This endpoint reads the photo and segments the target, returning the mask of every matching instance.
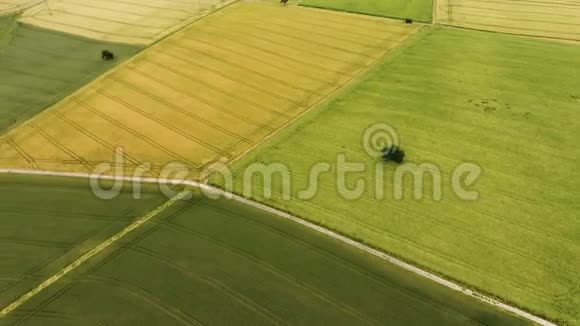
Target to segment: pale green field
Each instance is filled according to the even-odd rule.
[[[580,153],[577,143],[580,136],[580,47],[511,36],[447,28],[432,28],[418,40],[385,61],[361,81],[306,116],[234,165],[237,193],[242,191],[244,169],[254,162],[286,164],[291,172],[292,200],[284,200],[281,195],[282,178],[274,178],[274,196],[270,200],[263,195],[261,178],[255,178],[252,187],[254,198],[318,223],[536,313],[567,324],[579,324],[580,290],[580,224],[578,220],[580,179],[578,160]],[[443,173],[443,201],[434,201],[429,190],[430,180],[426,179],[425,198],[419,201],[411,197],[411,179],[406,179],[404,200],[393,200],[393,176],[396,165],[383,165],[386,198],[378,201],[374,196],[374,166],[377,160],[363,152],[360,139],[366,127],[378,123],[387,123],[396,129],[408,162],[435,164]],[[360,200],[345,200],[336,190],[336,156],[345,153],[348,162],[363,162],[367,171],[352,173],[346,179],[352,189],[359,178],[369,184]],[[479,200],[468,202],[460,200],[451,189],[450,175],[461,162],[473,162],[481,167],[482,173],[473,189],[479,192]],[[319,190],[313,199],[297,200],[297,192],[306,188],[309,168],[319,162],[331,162],[333,169],[319,176]]]
[[[383,0],[305,0],[300,2],[301,5],[306,6],[365,14],[395,18],[409,18],[423,22],[431,22],[432,18],[432,0],[391,0],[387,1]]]

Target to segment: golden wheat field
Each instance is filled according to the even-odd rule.
[[[123,165],[130,170],[145,163],[151,164],[154,176],[166,164],[177,160],[198,173],[215,160],[231,160],[244,152],[340,87],[419,29],[420,25],[406,25],[398,21],[293,7],[286,8],[264,3],[240,3],[215,13],[147,50],[103,78],[99,79],[6,135],[1,142],[2,163],[5,167],[34,168],[63,171],[92,171],[98,164],[113,160],[115,149],[123,149]]]
[[[547,1],[525,0],[441,0],[437,2],[436,22],[464,27],[498,32],[572,40],[580,40],[580,3],[576,1],[557,0]]]
[[[231,2],[230,0],[199,0],[177,1],[155,0],[125,0],[121,1],[103,0],[47,0],[24,12],[21,22],[43,28],[100,40],[133,44],[148,44],[169,34],[178,28],[186,25],[194,19]]]
[[[0,2],[0,15],[9,15],[26,9],[36,5],[43,2],[43,0],[4,0]]]
[[[436,21],[440,23],[463,27],[496,32],[516,34],[570,40],[580,40],[580,3],[572,1],[559,0],[547,1],[522,0],[441,0],[436,3]]]

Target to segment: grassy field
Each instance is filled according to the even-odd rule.
[[[14,18],[1,18],[0,23],[0,94],[2,101],[0,108],[0,133],[31,117],[104,72],[138,51],[138,47],[101,42],[35,28],[30,26],[17,23]],[[115,53],[117,59],[112,62],[105,62],[101,60],[101,52],[105,48]]]
[[[579,325],[580,289],[580,228],[578,223],[580,176],[577,160],[580,154],[577,144],[580,134],[580,47],[552,42],[538,41],[513,36],[446,28],[433,28],[349,89],[289,127],[234,165],[237,193],[245,186],[253,189],[253,197],[343,233],[542,315],[569,324]],[[431,180],[426,178],[423,200],[413,200],[411,179],[405,179],[404,200],[393,200],[395,165],[382,165],[385,195],[383,200],[376,200],[375,177],[381,179],[374,169],[377,159],[366,154],[361,145],[362,133],[369,125],[386,122],[396,130],[409,162],[435,164],[442,173],[443,201],[432,200]],[[273,197],[268,199],[261,190],[264,182],[255,177],[252,184],[243,184],[245,168],[256,162],[263,163],[283,162],[289,169],[292,201],[282,197],[283,181],[275,176]],[[451,189],[451,174],[461,162],[475,162],[483,171],[474,188],[481,195],[477,201],[461,201]],[[337,154],[345,154],[348,162],[364,162],[365,172],[351,172],[346,180],[349,189],[354,188],[356,180],[363,180],[368,185],[359,200],[345,200],[337,191]],[[319,176],[319,190],[311,200],[298,200],[298,193],[309,185],[309,169],[319,162],[331,162],[332,170]]]
[[[580,3],[576,1],[523,1],[501,0],[488,1],[472,0],[441,0],[437,2],[436,17],[437,22],[471,28],[508,33],[545,37],[566,39],[580,41]]]
[[[230,2],[229,0],[200,0],[178,1],[143,0],[109,1],[91,0],[51,0],[48,6],[43,6],[28,12],[22,21],[36,26],[105,41],[109,41],[133,44],[149,44],[185,25],[194,19]]]
[[[13,16],[9,15],[7,16],[0,16],[0,46],[5,46],[6,42],[6,39],[10,32],[13,26],[17,16]]]
[[[215,201],[196,195],[194,199],[176,204],[125,238],[116,246],[108,249],[77,271],[43,292],[0,321],[0,325],[77,325],[82,320],[82,325],[177,325],[182,324],[220,325],[234,323],[238,325],[364,325],[419,325],[523,325],[523,321],[497,311],[489,306],[425,280],[297,224],[225,199]],[[125,220],[116,209],[124,201],[118,201],[113,205],[104,207],[104,202],[83,207],[83,213],[69,214],[67,221],[81,219],[86,230],[99,213],[109,223],[116,217]],[[2,204],[16,207],[28,193],[14,192],[15,200]],[[3,227],[15,228],[24,221],[3,217]],[[68,238],[53,237],[48,244],[34,250],[46,252],[57,240],[73,242]],[[51,203],[53,207],[67,207],[88,201],[77,197],[75,203],[63,202]],[[158,202],[153,197],[143,200],[142,209]],[[2,258],[0,268],[11,270],[10,261]],[[26,247],[10,238],[8,242],[17,248]],[[34,193],[44,193],[47,188],[33,187]],[[53,197],[60,198],[71,190],[62,190]],[[31,238],[19,230],[16,235],[23,239]],[[11,256],[17,251],[12,248],[2,248]],[[28,210],[31,203],[27,203],[19,210]],[[75,228],[67,223],[66,228]]]
[[[260,3],[246,3],[233,5],[197,22],[144,52],[105,78],[92,83],[88,88],[51,108],[27,124],[8,134],[1,145],[3,166],[61,170],[90,171],[101,162],[111,161],[115,147],[121,147],[125,149],[127,169],[131,169],[145,162],[153,163],[152,174],[158,174],[161,167],[169,162],[180,161],[198,173],[209,163],[223,158],[227,160],[239,155],[335,90],[421,27],[414,25],[406,25],[396,21],[379,18]]]
[[[431,22],[432,18],[432,0],[391,0],[387,1],[381,0],[303,0],[300,4],[305,6],[351,12],[396,18],[410,18],[422,22]]]
[[[4,307],[42,280],[55,273],[71,261],[132,221],[134,217],[140,216],[167,200],[157,192],[145,192],[141,200],[135,200],[127,190],[114,200],[105,201],[96,198],[89,189],[88,182],[71,181],[64,179],[54,179],[1,175],[0,180],[0,258],[0,307]]]

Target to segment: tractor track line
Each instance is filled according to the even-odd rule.
[[[226,191],[206,184],[193,181],[174,179],[146,178],[137,178],[125,176],[97,176],[85,173],[73,173],[38,170],[6,169],[0,169],[0,174],[34,175],[88,179],[97,177],[102,180],[137,182],[154,184],[167,183],[179,184],[200,189],[206,194],[222,196],[291,221],[335,239],[395,265],[403,269],[453,290],[519,316],[542,326],[556,326],[556,324],[518,308],[510,305],[458,284],[394,257],[390,255],[347,237],[298,217],[244,197]],[[84,255],[56,274],[11,304],[0,311],[0,318],[4,317],[47,287],[51,285],[70,272],[133,230],[151,219],[164,209],[172,205],[188,193],[184,191],[130,225],[126,228]]]
[[[89,260],[101,252],[117,242],[128,234],[146,223],[163,211],[182,199],[188,192],[181,192],[171,199],[147,214],[138,219],[122,230],[83,255],[73,262],[23,295],[13,302],[0,310],[0,318],[5,316],[17,309],[23,304],[27,302],[36,295],[52,285],[68,274],[72,272]]]

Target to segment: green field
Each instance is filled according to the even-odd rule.
[[[0,46],[3,46],[7,36],[11,29],[15,24],[15,21],[16,17],[14,16],[0,16]]]
[[[256,176],[252,185],[254,198],[318,223],[544,316],[569,324],[578,324],[580,301],[580,230],[578,222],[580,177],[577,160],[580,156],[577,142],[580,136],[580,47],[552,42],[481,32],[435,27],[420,35],[418,40],[387,59],[368,75],[276,136],[234,165],[236,192],[242,192],[244,168],[255,162],[269,163],[281,162],[289,167],[293,200],[284,200],[281,194],[282,178],[274,177],[274,194],[270,200],[261,192],[263,181]],[[443,200],[432,200],[429,177],[425,178],[424,199],[413,200],[411,178],[405,178],[405,200],[394,201],[393,197],[395,165],[383,164],[385,199],[375,200],[375,164],[379,161],[362,150],[361,141],[364,129],[376,123],[387,123],[396,129],[401,145],[407,153],[407,162],[435,164],[442,172]],[[483,173],[472,188],[479,192],[479,200],[463,202],[452,192],[450,178],[453,171],[461,162],[472,162],[480,166]],[[367,187],[362,197],[355,200],[344,199],[337,191],[336,162],[339,153],[346,155],[347,162],[363,162],[367,172],[350,173],[346,179],[349,187],[353,189],[357,180],[367,181]],[[319,162],[332,162],[332,171],[319,176],[319,191],[310,201],[297,199],[299,191],[307,188],[310,167]]]
[[[235,4],[196,22],[68,99],[64,98],[146,47],[96,40],[154,39],[204,6],[204,1],[107,1],[101,4],[65,0],[25,17],[73,33],[83,31],[76,36],[35,27],[11,15],[0,19],[0,167],[86,172],[111,159],[111,151],[121,147],[126,153],[119,166],[160,166],[178,160],[204,170],[222,159],[232,160],[233,190],[215,175],[212,183],[322,226],[469,288],[563,325],[580,325],[580,164],[580,45],[500,34],[514,33],[575,40],[579,7],[571,2],[498,1],[454,0],[437,2],[437,22],[490,30],[494,33],[437,25],[409,24],[386,17],[432,22],[433,0],[290,0],[290,4]],[[168,200],[156,186],[144,186],[141,199],[135,199],[128,184],[114,200],[98,200],[86,180],[0,174],[0,325],[77,325],[521,325],[530,323],[463,293],[454,291],[305,226],[233,200],[204,198],[197,189],[189,200]],[[402,199],[397,198],[397,166],[365,152],[363,134],[377,124],[392,126],[411,170],[403,178]],[[477,201],[460,199],[452,185],[454,172],[465,161],[482,169],[481,177],[467,188],[478,193]],[[434,199],[437,180],[416,165],[429,164],[441,173],[442,199]],[[273,174],[272,194],[265,193],[266,179],[248,174],[255,168]],[[116,61],[106,62],[99,57],[104,48],[116,53]],[[362,186],[358,198],[346,198],[343,190]],[[364,169],[338,176],[355,163]],[[310,196],[304,192],[315,180],[318,190]],[[19,125],[54,104],[35,121]],[[48,280],[47,287],[37,293],[34,289]],[[416,180],[424,181],[419,190],[412,187]],[[416,189],[424,198],[412,198]]]
[[[87,183],[62,179],[52,179],[2,175],[0,179],[0,247],[0,308],[5,306],[38,283],[62,268],[74,258],[87,251],[131,222],[135,217],[139,217],[166,200],[156,192],[146,192],[141,200],[133,199],[130,192],[126,192],[117,198],[109,201],[100,200],[93,195]]]
[[[432,18],[432,0],[354,0],[303,0],[300,5],[312,7],[359,13],[395,18],[410,18],[422,22],[431,22]]]
[[[292,222],[229,200],[211,200],[196,194],[193,199],[172,206],[147,224],[127,236],[119,245],[108,249],[75,272],[40,294],[1,321],[0,325],[78,325],[81,320],[83,325],[169,325],[186,324],[220,325],[225,324],[248,325],[275,324],[348,325],[369,324],[432,325],[455,324],[522,325],[523,321],[495,310],[490,306],[399,269],[386,262]],[[124,199],[111,202],[93,200],[73,182],[36,180],[31,184],[23,177],[2,179],[3,189],[10,182],[10,197],[1,199],[0,205],[9,215],[2,214],[2,242],[9,246],[2,248],[1,274],[3,282],[13,282],[11,277],[19,271],[32,269],[24,263],[38,263],[58,254],[62,245],[75,243],[92,230],[126,222],[129,215],[144,214],[143,210],[159,204],[159,197],[149,194],[140,202]],[[30,213],[31,206],[61,210],[50,214]],[[45,274],[38,272],[21,275],[28,281],[36,281]],[[33,225],[32,230],[22,225]]]
[[[133,46],[95,41],[61,33],[48,31],[17,23],[12,17],[0,18],[0,85],[0,95],[2,102],[0,109],[0,133],[12,127],[29,118],[91,80],[141,49]],[[102,61],[100,56],[103,49],[108,49],[117,55],[116,61],[108,62]]]

